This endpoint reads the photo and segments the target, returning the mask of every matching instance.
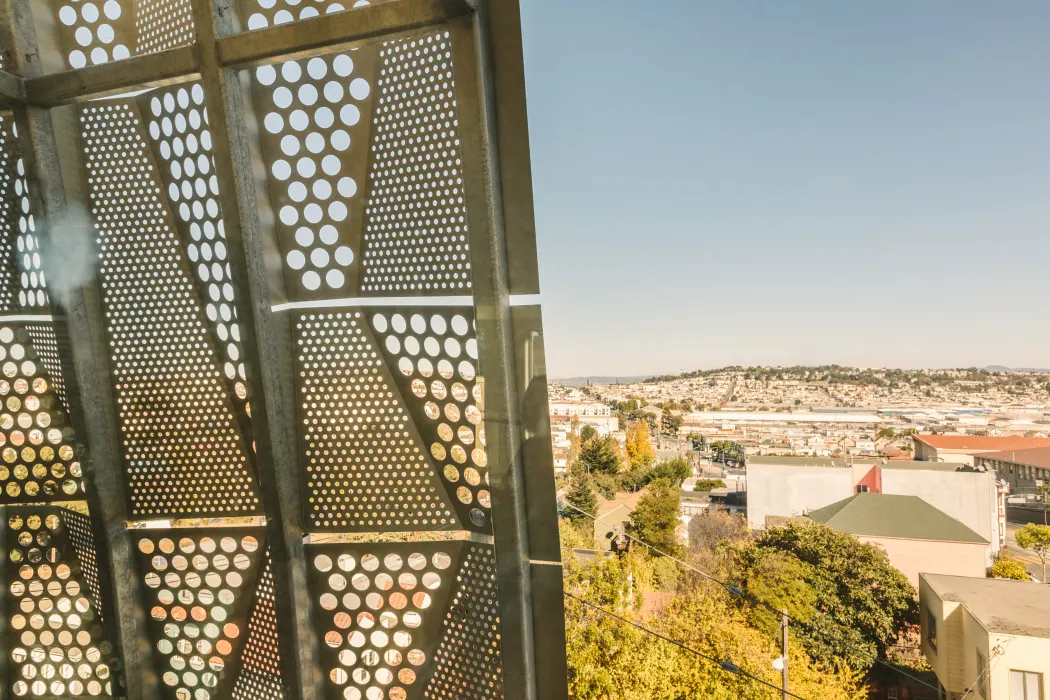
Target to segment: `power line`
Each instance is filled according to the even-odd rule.
[[[991,672],[1000,659],[1005,653],[1006,649],[1013,640],[1013,637],[998,644],[991,652],[995,655],[986,662],[984,670],[971,686],[966,690],[960,700],[965,700],[976,690],[980,695],[984,696],[985,678],[986,676],[990,678]]]
[[[719,660],[640,624],[616,614],[599,606],[592,604],[569,592],[564,592],[564,595],[606,616],[610,617],[695,655],[718,666],[727,672],[745,677],[753,681],[800,700],[807,700],[803,697],[785,690],[756,676],[745,671],[728,660]]]
[[[624,536],[656,553],[668,558],[682,566],[723,587],[732,594],[769,610],[779,616],[784,615],[784,611],[776,609],[774,606],[747,593],[739,586],[724,581],[624,531]],[[939,688],[907,672],[896,666],[876,657],[874,661],[918,684],[939,692]],[[563,499],[561,505],[568,507],[599,523],[612,527],[617,528],[616,524],[607,522]],[[788,615],[788,620],[792,623],[811,633],[823,636],[829,634],[820,630],[808,623]]]

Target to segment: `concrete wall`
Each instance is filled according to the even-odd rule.
[[[862,542],[878,544],[886,550],[892,565],[903,573],[914,586],[919,586],[919,573],[943,574],[984,578],[986,574],[985,546],[979,544],[862,536],[857,538]]]
[[[918,461],[937,461],[937,453],[934,448],[921,441],[913,437],[914,459]]]
[[[933,461],[957,463],[973,466],[974,462],[974,458],[972,454],[966,451],[949,449],[937,449],[913,437],[913,444],[915,452],[915,460],[920,461]]]
[[[1042,698],[1050,698],[1050,639],[989,633],[961,604],[942,600],[923,582],[920,586],[920,621],[922,650],[942,685],[950,692],[961,694],[973,688],[966,700],[1007,700],[1011,699],[1010,670],[1043,673]],[[927,609],[933,613],[938,625],[938,649],[934,653],[927,641]],[[988,670],[983,696],[976,692],[978,683],[977,656],[978,650],[985,658]]]
[[[747,515],[749,526],[753,529],[764,529],[766,516],[796,516],[850,497],[854,492],[852,471],[848,468],[822,467],[807,467],[751,464],[747,469]]]
[[[952,651],[952,638],[949,633],[949,619],[961,607],[958,603],[942,601],[925,582],[920,582],[919,589],[920,611],[920,629],[921,649],[941,683],[947,690],[959,692],[960,688],[953,688],[949,674],[949,661]],[[937,649],[933,650],[928,641],[928,631],[929,617],[926,610],[932,612],[936,627]]]
[[[990,542],[986,558],[987,566],[991,565],[992,558],[999,550],[997,496],[994,473],[988,472],[952,472],[900,469],[882,469],[882,493],[887,494],[918,496],[937,509],[958,520]]]

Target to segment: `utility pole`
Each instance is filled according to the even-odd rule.
[[[788,631],[789,617],[788,612],[785,608],[782,612],[781,634],[782,638],[782,657],[783,661],[782,678],[782,694],[783,700],[789,700],[788,683]]]

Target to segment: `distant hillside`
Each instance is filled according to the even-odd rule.
[[[1010,373],[1015,372],[1038,373],[1045,373],[1050,372],[1050,369],[1044,368],[1013,368],[997,365],[991,365],[984,368],[986,371],[993,372],[999,372]]]
[[[647,379],[650,375],[641,375],[637,376],[594,376],[563,378],[553,378],[556,383],[566,386],[582,386],[588,383],[605,384],[627,384]]]

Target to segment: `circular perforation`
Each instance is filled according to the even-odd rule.
[[[178,226],[182,229],[190,265],[201,284],[206,314],[224,351],[223,372],[233,386],[235,396],[249,413],[240,329],[234,304],[235,294],[228,256],[227,244],[219,200],[219,189],[212,151],[212,141],[202,86],[196,83],[151,93],[148,100],[150,136],[159,155],[160,169]]]
[[[67,559],[61,543],[66,537],[62,521],[54,511],[19,508],[11,511],[6,523],[7,538],[11,545],[7,552],[9,579],[8,589],[13,603],[10,625],[13,642],[7,653],[17,672],[11,688],[14,697],[92,697],[112,695],[111,667],[112,647],[103,637],[96,608],[83,589],[75,559]]]
[[[16,167],[22,163],[17,142],[17,128],[11,116],[0,116],[0,311],[9,312],[15,308],[15,288],[18,284],[17,266],[15,258],[14,242],[23,216],[21,198],[16,191],[16,184],[23,180]]]
[[[90,103],[80,114],[92,212],[100,235],[100,273],[130,493],[132,516],[249,515],[260,511],[257,487],[214,351],[194,287],[183,266],[184,252],[169,222],[159,183],[136,113],[130,103]]]
[[[471,288],[468,238],[451,49],[447,31],[415,39],[385,43],[381,52],[382,68],[376,86],[369,189],[364,243],[362,291],[373,293],[427,292],[432,293],[463,292]]]
[[[55,395],[24,326],[0,325],[0,486],[3,490],[3,499],[9,502],[68,500],[80,497],[84,493],[81,466],[76,456],[73,430],[67,423],[65,411]]]
[[[302,315],[296,323],[303,441],[306,449],[307,509],[312,526],[328,529],[427,529],[445,527],[456,521],[434,486],[432,472],[420,447],[414,442],[407,428],[409,417],[399,405],[381,370],[383,359],[361,331],[364,320],[360,312]]]
[[[435,599],[453,583],[452,557],[444,551],[428,547],[414,551],[404,548],[383,552],[356,548],[338,552],[330,547],[311,554],[312,578],[325,583],[318,587],[317,603],[323,612],[322,643],[336,662],[326,669],[328,685],[346,700],[404,700],[420,674],[430,662],[426,635],[421,628],[427,617],[441,614],[434,607]]]
[[[18,177],[15,183],[15,194],[18,199],[18,236],[16,241],[17,257],[19,264],[21,288],[19,292],[19,303],[24,307],[47,307],[48,299],[45,291],[46,283],[40,252],[39,239],[36,233],[35,219],[31,211],[31,203],[25,171],[24,161],[19,157],[16,166]]]
[[[483,419],[484,409],[483,385],[477,378],[477,342],[472,322],[467,314],[448,310],[421,311],[416,313],[372,313],[371,325],[402,390],[402,395],[410,405],[428,449],[458,507],[476,528],[488,528],[491,500]]]
[[[267,156],[269,183],[281,232],[282,247],[287,271],[307,293],[329,293],[346,288],[349,270],[358,255],[350,244],[353,214],[363,209],[354,165],[366,156],[364,137],[371,90],[367,68],[374,59],[373,51],[352,51],[265,66],[255,69],[255,87],[261,106],[264,150]]]
[[[424,694],[425,698],[436,700],[487,700],[503,697],[498,601],[493,550],[485,545],[471,544],[457,579],[459,584],[449,610],[445,617],[442,640],[434,655],[437,667]]]
[[[283,693],[281,688],[280,659],[277,635],[277,621],[270,553],[267,549],[265,567],[256,590],[255,604],[248,622],[248,638],[242,653],[242,666],[232,693],[233,700],[283,700]]]
[[[131,54],[126,44],[130,43],[124,33],[128,25],[127,10],[119,0],[62,0],[58,4],[57,17],[68,50],[67,59],[71,68],[81,68],[90,65],[128,58]]]
[[[388,0],[345,0],[341,3],[337,0],[248,0],[241,4],[248,16],[247,23],[249,31],[286,23],[301,19],[305,19],[350,8],[357,8],[379,3]]]
[[[256,535],[239,531],[203,533],[192,530],[171,530],[142,536],[136,541],[141,561],[146,562],[144,580],[151,621],[160,634],[155,634],[155,650],[165,661],[160,682],[174,691],[176,697],[208,700],[219,697],[219,685],[242,642],[246,629],[240,614],[258,565],[262,557],[261,544]]]
[[[49,323],[32,323],[25,326],[31,340],[32,345],[43,365],[50,383],[50,387],[68,413],[68,406],[61,366],[61,360],[58,345],[58,340],[53,325]]]
[[[191,0],[138,0],[136,4],[137,54],[144,54],[192,44],[195,37],[195,28]]]

